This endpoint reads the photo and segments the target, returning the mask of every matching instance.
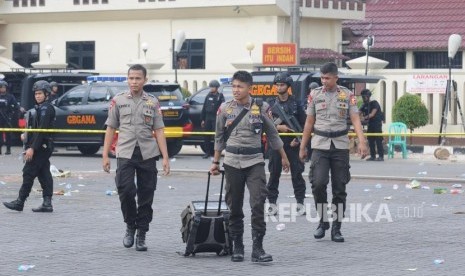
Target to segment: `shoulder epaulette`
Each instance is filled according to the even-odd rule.
[[[342,90],[347,91],[345,92],[353,93],[351,90],[346,87],[342,86],[338,86],[339,89]]]

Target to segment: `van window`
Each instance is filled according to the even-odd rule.
[[[111,96],[106,86],[93,86],[89,94],[88,99],[87,101],[89,105],[93,105],[98,104],[109,102],[111,98]]]
[[[86,93],[86,87],[81,87],[83,88],[78,88],[74,90],[70,91],[66,94],[60,99],[59,106],[65,106],[82,105],[83,99]]]
[[[147,85],[143,87],[145,91],[157,97],[159,101],[181,100],[183,99],[183,97],[178,85]]]

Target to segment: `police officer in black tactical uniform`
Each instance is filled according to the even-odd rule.
[[[52,81],[51,83],[50,81],[51,91],[51,92],[47,100],[51,103],[53,101],[59,97],[58,85],[57,82]]]
[[[14,96],[8,93],[7,92],[8,83],[6,81],[0,80],[0,128],[12,128],[12,117],[17,110],[25,111],[20,107],[16,100]],[[11,132],[0,132],[0,155],[2,152],[2,144],[6,145],[6,150],[5,154],[11,154]]]
[[[201,124],[202,128],[206,131],[215,131],[216,117],[217,110],[220,106],[225,100],[224,95],[218,92],[218,88],[220,87],[220,83],[216,80],[213,80],[209,82],[210,91],[207,95],[202,109],[201,118]],[[204,140],[205,155],[202,157],[205,159],[209,158],[213,153],[212,135],[205,135]]]
[[[32,209],[33,212],[53,212],[52,202],[53,188],[53,179],[50,170],[50,160],[53,150],[53,142],[50,133],[42,132],[26,132],[22,137],[26,150],[24,156],[25,164],[23,170],[23,183],[19,191],[19,197],[14,201],[2,203],[9,209],[19,211],[23,210],[24,204],[31,191],[35,178],[38,178],[43,191],[43,203],[37,208]],[[28,127],[35,129],[49,129],[53,127],[53,123],[55,119],[55,111],[53,107],[46,99],[51,90],[48,82],[42,80],[35,82],[32,89],[34,93],[36,104],[35,108],[31,110],[28,122]]]
[[[360,112],[362,113],[364,121],[368,122],[367,133],[382,133],[382,128],[383,114],[380,105],[376,100],[370,101],[370,98],[372,94],[369,89],[365,89],[361,91],[361,95],[363,100],[363,104],[360,108]],[[365,159],[368,161],[384,161],[383,136],[368,136],[367,138],[370,150],[370,158]],[[378,158],[376,158],[376,150],[378,153]]]
[[[277,130],[281,133],[290,133],[298,131],[292,127],[294,126],[287,125],[276,110],[279,108],[284,111],[286,116],[294,116],[296,124],[298,122],[301,129],[305,123],[306,116],[301,104],[293,95],[289,95],[288,90],[291,86],[293,81],[292,77],[286,72],[278,72],[274,79],[274,84],[277,88],[278,97],[272,99],[268,102],[271,107],[272,114]],[[298,204],[297,209],[298,213],[303,214],[305,209],[303,205],[304,203],[306,188],[306,183],[302,176],[304,169],[304,163],[299,160],[299,147],[300,143],[296,136],[280,136],[284,144],[283,147],[290,162],[290,167],[292,183],[294,191],[295,198]],[[268,191],[268,200],[270,204],[269,213],[273,215],[277,214],[276,204],[279,192],[278,190],[282,167],[280,152],[276,150],[271,150],[269,156],[269,162],[268,167],[270,175],[267,185]]]

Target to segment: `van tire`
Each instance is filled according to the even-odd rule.
[[[200,147],[204,154],[205,153],[206,154],[207,153],[206,150],[204,143],[203,142],[200,146]],[[212,156],[214,155],[214,150],[212,149],[209,154]]]
[[[181,150],[183,145],[183,140],[181,139],[175,139],[173,140],[167,140],[167,148],[169,157],[173,157],[173,156],[178,154]]]
[[[78,150],[84,155],[93,155],[97,153],[99,151],[100,147],[99,145],[80,145],[79,147],[78,145]]]

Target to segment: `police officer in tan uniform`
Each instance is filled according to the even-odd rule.
[[[117,95],[112,100],[106,123],[107,127],[105,135],[103,154],[103,168],[105,172],[110,172],[110,162],[108,155],[115,131],[119,128],[119,135],[116,149],[117,167],[115,180],[121,204],[121,208],[127,228],[123,241],[123,245],[128,248],[133,246],[135,233],[137,228],[136,251],[146,251],[145,238],[153,215],[152,204],[157,182],[156,160],[161,153],[163,160],[163,169],[166,176],[170,171],[163,120],[158,101],[155,97],[143,91],[143,85],[147,81],[146,70],[142,65],[137,64],[130,67],[128,71],[128,79],[129,91]],[[137,175],[137,187],[134,181],[135,175]],[[135,199],[137,194],[137,204]]]
[[[243,243],[244,221],[243,204],[245,185],[247,185],[250,195],[252,234],[253,243],[252,256],[252,262],[267,262],[272,261],[272,256],[266,253],[263,248],[263,240],[266,230],[266,224],[264,218],[264,205],[267,194],[263,154],[261,150],[261,135],[265,131],[269,147],[280,151],[284,171],[289,171],[289,162],[283,148],[283,143],[280,138],[272,120],[268,105],[250,97],[252,86],[252,75],[245,71],[237,71],[233,76],[232,86],[234,99],[222,104],[218,110],[215,139],[215,153],[213,163],[210,169],[211,174],[219,174],[219,163],[221,152],[225,150],[224,166],[226,182],[225,188],[226,192],[225,199],[230,209],[229,229],[233,242],[233,250],[232,261],[244,261],[244,247]],[[245,115],[232,130],[227,130],[241,113],[243,109]],[[225,142],[225,135],[230,132],[230,136]]]
[[[302,139],[299,156],[303,161],[307,154],[306,146],[313,131],[311,164],[309,175],[309,179],[312,184],[312,191],[320,221],[318,228],[314,233],[316,240],[325,237],[325,231],[330,228],[327,216],[327,185],[329,181],[329,173],[331,173],[333,218],[331,234],[331,239],[336,242],[344,242],[344,238],[341,233],[341,224],[346,206],[346,184],[350,181],[349,146],[348,128],[346,118],[349,116],[359,141],[358,153],[364,158],[367,154],[366,141],[362,129],[355,96],[349,89],[337,85],[338,75],[337,65],[333,63],[326,63],[320,68],[322,86],[311,91],[308,99],[307,116]]]

